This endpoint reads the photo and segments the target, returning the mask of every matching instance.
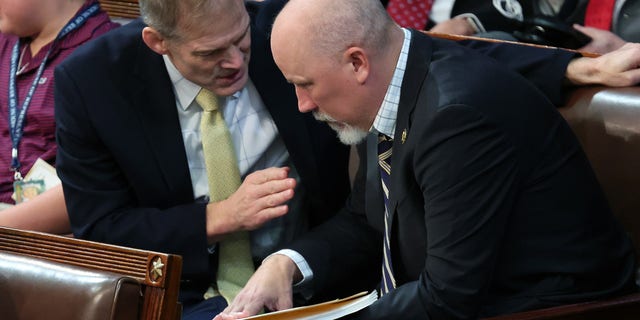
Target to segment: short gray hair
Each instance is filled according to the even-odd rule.
[[[176,39],[181,37],[179,26],[187,30],[194,26],[203,23],[207,18],[211,19],[212,9],[212,2],[220,0],[139,0],[141,15],[144,22],[149,26],[155,29],[163,36],[169,39]]]

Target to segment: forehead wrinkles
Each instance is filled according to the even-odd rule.
[[[232,30],[234,31],[221,34],[205,34],[201,37],[195,37],[181,44],[189,48],[190,51],[210,51],[229,48],[230,47],[246,37],[250,37],[250,29],[248,25],[241,29],[239,28]]]

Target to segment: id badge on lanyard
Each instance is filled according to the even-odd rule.
[[[22,176],[20,169],[21,165],[19,159],[19,145],[23,134],[26,115],[29,106],[39,82],[53,47],[68,34],[82,26],[88,19],[97,13],[100,9],[99,3],[95,3],[69,21],[65,27],[61,30],[55,39],[38,67],[37,72],[22,105],[18,110],[18,98],[16,86],[16,76],[18,72],[18,58],[19,54],[20,40],[16,42],[13,48],[10,62],[8,103],[9,115],[9,131],[12,142],[12,147],[11,154],[12,160],[10,169],[14,172],[14,189],[16,196],[16,202],[19,203],[32,198],[45,191],[45,182],[42,180],[33,180],[25,181]]]

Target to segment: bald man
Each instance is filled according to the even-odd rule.
[[[356,291],[379,286],[380,299],[352,317],[360,319],[462,319],[484,317],[601,298],[633,291],[635,262],[630,241],[612,215],[591,168],[571,129],[551,104],[523,78],[491,60],[454,43],[431,38],[419,32],[402,29],[392,22],[378,0],[353,0],[348,2],[291,0],[276,19],[271,38],[274,60],[288,81],[295,85],[299,110],[329,124],[344,144],[360,144],[361,167],[349,203],[339,215],[296,241],[288,248],[300,255],[300,260],[277,254],[267,258],[232,304],[216,319],[231,319],[256,313],[260,308],[281,309],[291,306],[291,283],[304,287],[310,294],[324,294],[346,287]]]

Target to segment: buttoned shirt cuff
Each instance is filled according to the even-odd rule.
[[[310,267],[302,255],[295,251],[290,249],[282,249],[266,257],[263,261],[276,254],[284,255],[290,258],[296,265],[300,271],[302,275],[302,280],[294,284],[293,288],[297,289],[304,290],[303,288],[306,284],[310,283],[313,278],[313,273]]]

